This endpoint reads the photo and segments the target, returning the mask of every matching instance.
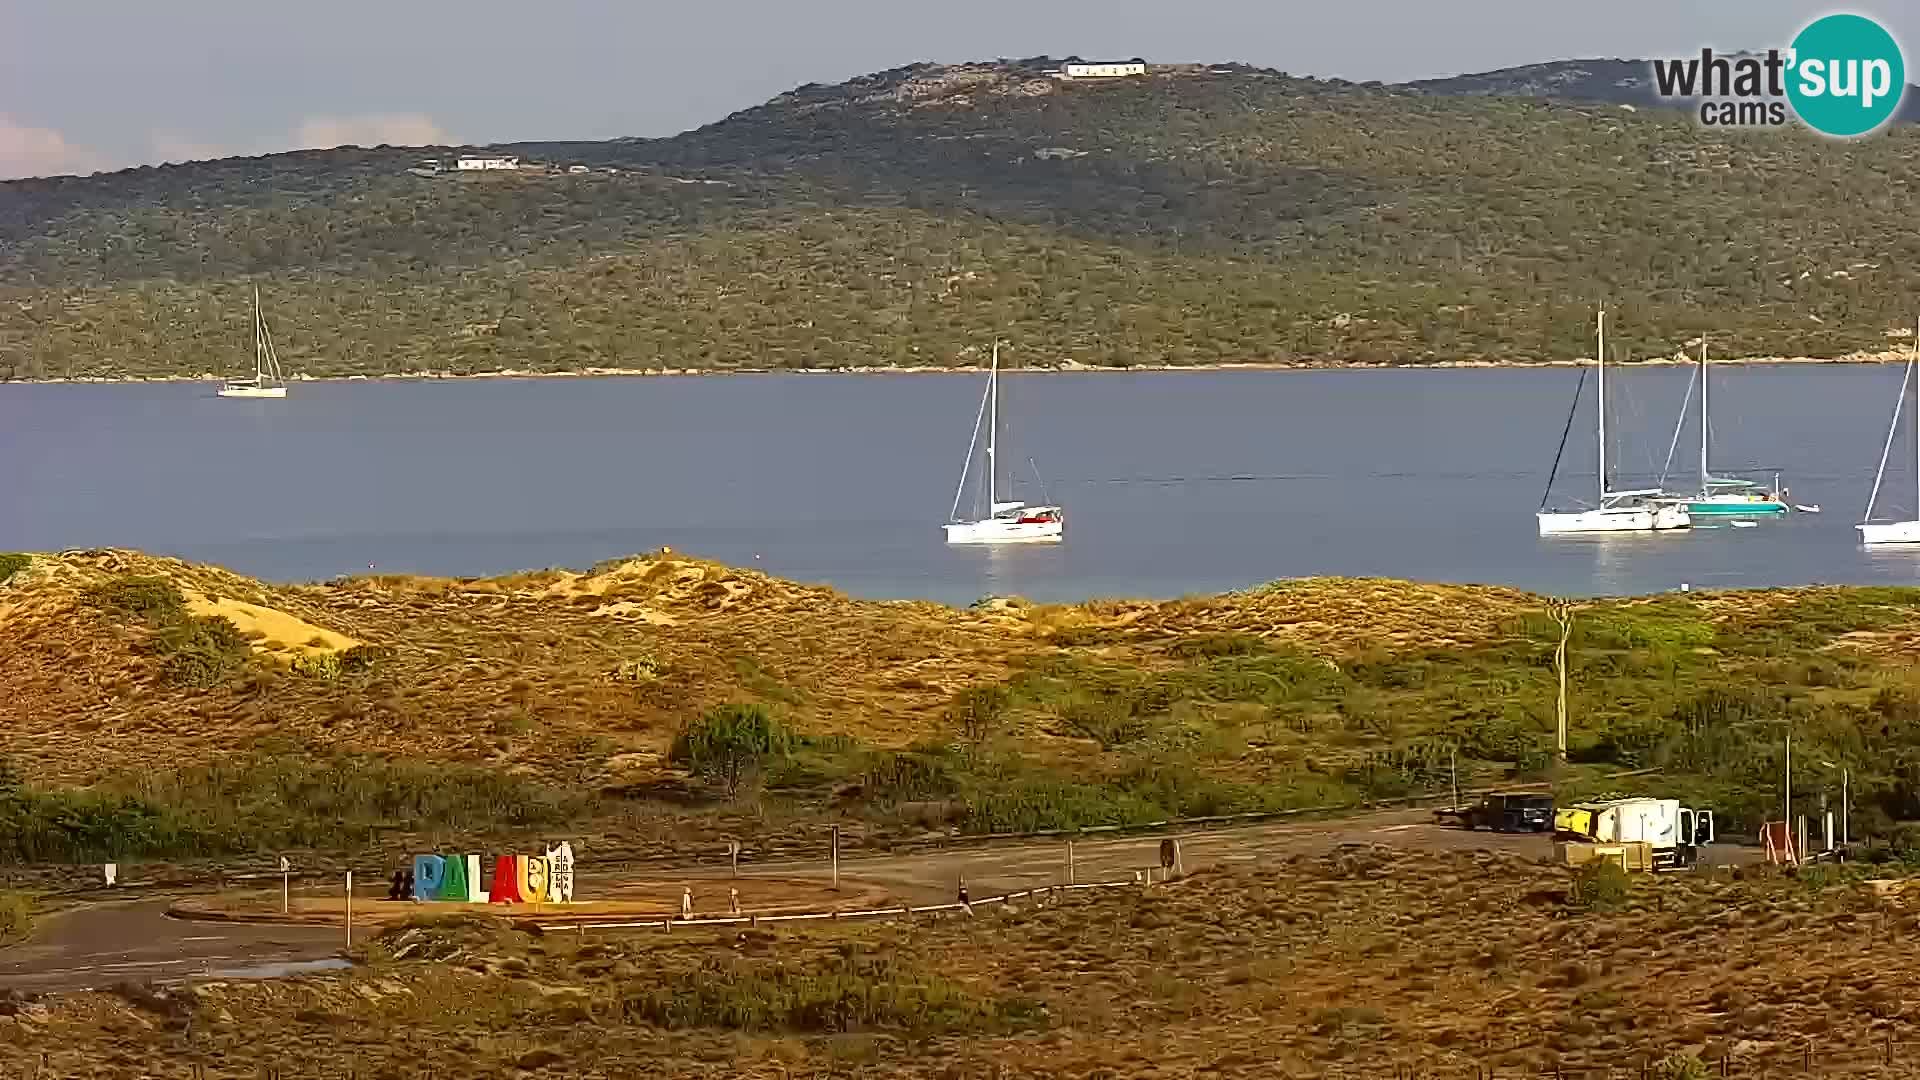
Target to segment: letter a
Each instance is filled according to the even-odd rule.
[[[521,873],[517,865],[518,857],[504,854],[497,859],[490,897],[492,903],[512,903],[521,902],[522,898],[519,888]]]

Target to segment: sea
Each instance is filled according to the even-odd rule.
[[[1502,585],[1573,596],[1818,583],[1920,583],[1920,550],[1865,551],[1856,540],[1903,381],[1898,365],[1717,365],[1711,370],[1713,470],[1783,480],[1793,501],[1821,511],[1680,534],[1539,538],[1533,514],[1543,505],[1591,504],[1598,481],[1593,377],[1575,368],[1263,370],[1003,374],[998,468],[1013,497],[1063,506],[1066,538],[1054,546],[949,547],[940,525],[978,502],[983,453],[971,443],[986,381],[980,374],[658,376],[315,381],[296,383],[285,400],[217,399],[212,383],[0,384],[0,551],[124,546],[209,562],[273,581],[309,581],[370,572],[471,576],[594,563],[664,547],[872,598],[970,603],[988,595],[1067,603],[1102,597],[1164,598],[1245,589],[1278,579],[1332,574]],[[1691,367],[1610,368],[1608,439],[1615,488],[1696,478],[1700,450]],[[1915,516],[1917,468],[1910,408],[1891,447],[1876,516]]]

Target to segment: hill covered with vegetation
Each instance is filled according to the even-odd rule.
[[[1315,81],[1242,66],[1157,68],[1149,78],[1059,81],[1034,60],[900,68],[833,86],[809,86],[677,138],[517,147],[558,169],[443,176],[410,174],[423,151],[388,148],[312,152],[0,184],[0,378],[202,375],[247,365],[250,286],[261,283],[287,361],[298,374],[965,365],[994,334],[1017,342],[1016,363],[1140,364],[1531,361],[1583,355],[1594,304],[1609,303],[1627,356],[1666,354],[1711,331],[1723,355],[1831,355],[1882,350],[1910,320],[1920,242],[1912,222],[1918,133],[1909,127],[1847,145],[1796,132],[1730,133],[1699,130],[1685,114]]]
[[[0,862],[216,856],[306,848],[336,851],[568,831],[604,858],[745,837],[761,855],[839,821],[853,838],[914,839],[930,830],[990,833],[1310,807],[1342,807],[1448,788],[1456,755],[1463,787],[1551,781],[1564,796],[1618,788],[1682,796],[1717,811],[1723,832],[1747,835],[1778,807],[1783,735],[1793,733],[1794,790],[1807,814],[1839,787],[1826,761],[1850,767],[1855,835],[1892,835],[1920,814],[1920,590],[1817,588],[1590,602],[1575,613],[1570,644],[1570,764],[1554,766],[1556,624],[1543,599],[1507,589],[1364,580],[1299,580],[1217,597],[1054,606],[995,600],[964,611],[924,602],[869,602],[703,561],[660,553],[596,568],[474,580],[368,576],[321,585],[273,586],[209,567],[114,550],[16,558],[0,592]]]

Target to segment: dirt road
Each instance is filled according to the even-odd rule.
[[[212,975],[231,977],[278,974],[281,965],[325,960],[338,954],[344,936],[338,928],[288,927],[187,922],[166,917],[169,900],[159,898],[86,907],[48,919],[31,941],[0,953],[0,986],[25,990],[97,988],[128,980],[162,983]],[[1177,834],[1184,863],[1190,871],[1217,865],[1258,865],[1358,842],[1425,850],[1498,849],[1538,858],[1552,854],[1551,840],[1544,835],[1473,832],[1436,826],[1426,810],[1384,812],[1337,820],[1290,823]],[[962,880],[973,898],[1068,880],[1065,840],[969,847],[899,856],[844,857],[840,869],[844,879],[882,885],[905,901],[936,902],[953,900]],[[1126,880],[1136,871],[1159,865],[1160,835],[1074,842],[1075,881]],[[742,867],[742,876],[826,879],[831,875],[830,862],[823,859]],[[582,865],[576,890],[585,897],[610,878]],[[1716,862],[1750,862],[1755,852],[1724,846],[1714,852]]]

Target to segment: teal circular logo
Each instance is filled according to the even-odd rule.
[[[1825,135],[1847,139],[1873,132],[1886,123],[1898,108],[1906,90],[1906,73],[1901,49],[1889,31],[1872,19],[1854,14],[1833,14],[1815,20],[1800,31],[1793,41],[1787,90],[1791,105],[1804,123]]]

